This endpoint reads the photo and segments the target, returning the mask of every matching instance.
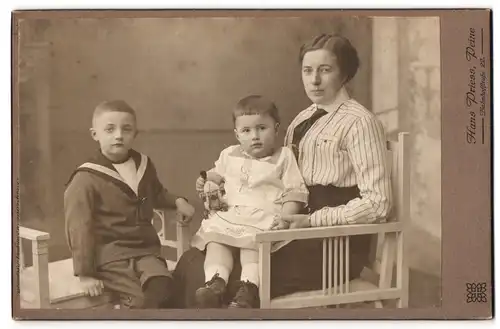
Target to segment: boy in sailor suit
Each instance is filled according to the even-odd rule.
[[[155,229],[151,223],[154,208],[168,208],[175,209],[189,221],[192,217],[195,209],[183,198],[173,195],[166,190],[159,181],[155,167],[149,157],[132,149],[132,144],[137,135],[136,112],[124,101],[117,100],[104,102],[98,105],[94,112],[91,133],[93,139],[99,143],[99,150],[85,163],[78,167],[71,177],[64,195],[65,218],[67,242],[72,252],[74,275],[78,276],[85,292],[91,296],[100,295],[105,288],[120,295],[121,306],[129,308],[158,308],[167,307],[173,296],[173,279],[164,259],[160,255],[161,245]]]

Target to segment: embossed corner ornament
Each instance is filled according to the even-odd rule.
[[[486,290],[486,282],[478,282],[476,283],[466,283],[467,297],[466,302],[469,303],[486,303],[487,301]]]

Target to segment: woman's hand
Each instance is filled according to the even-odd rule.
[[[290,227],[290,223],[286,221],[285,221],[279,216],[277,216],[273,221],[273,222],[271,225],[270,230],[282,230],[287,229]]]
[[[311,227],[310,226],[310,216],[306,214],[307,215],[301,214],[296,214],[292,215],[283,215],[281,218],[290,223],[290,229],[303,228]]]
[[[305,228],[310,227],[309,215],[299,214],[288,215],[283,213],[280,217],[276,218],[271,226],[271,230],[292,229],[301,228]]]
[[[204,177],[200,175],[196,181],[196,190],[198,193],[199,194],[203,192],[204,190],[204,186],[206,182],[206,174],[205,177]]]

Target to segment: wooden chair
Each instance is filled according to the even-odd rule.
[[[408,270],[405,248],[404,236],[409,218],[409,175],[410,171],[408,133],[404,132],[398,134],[398,141],[388,141],[388,151],[394,199],[394,208],[386,223],[349,225],[341,226],[285,230],[264,232],[257,234],[256,240],[260,245],[259,249],[260,291],[261,308],[289,308],[322,307],[336,305],[369,302],[375,302],[375,307],[383,307],[383,301],[396,300],[398,308],[404,308],[408,306]],[[323,239],[322,289],[315,291],[299,292],[270,299],[270,275],[271,271],[270,254],[271,243],[275,241],[306,239],[317,239]],[[375,273],[379,280],[372,282],[367,278],[360,278],[341,284],[344,277],[349,277],[349,265],[342,269],[342,264],[349,264],[349,236],[368,234],[374,236],[376,243],[372,249],[376,249],[371,267],[366,273]],[[340,263],[340,273],[334,272],[332,276],[332,261],[335,269]],[[396,259],[396,280],[393,284],[393,272]]]
[[[78,278],[73,275],[73,263],[71,258],[49,263],[48,245],[50,238],[49,233],[44,232],[24,227],[19,227],[19,239],[26,239],[31,241],[32,247],[33,265],[28,267],[25,266],[23,249],[19,249],[19,277],[21,308],[45,308],[68,309],[101,308],[117,308],[116,300],[112,294],[105,293],[97,297],[85,296],[80,287]],[[176,241],[166,239],[167,233],[167,218],[173,218],[170,214],[162,210],[155,210],[155,217],[151,220],[155,227],[160,226],[157,230],[162,246],[177,248],[177,260],[167,260],[169,269],[173,270],[180,256],[188,248],[189,238],[189,230],[187,225],[180,220],[176,220]]]

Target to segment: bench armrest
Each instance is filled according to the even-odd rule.
[[[40,308],[50,308],[49,272],[48,270],[49,256],[48,254],[49,250],[48,246],[50,237],[50,233],[19,226],[19,238],[24,239],[31,240],[33,263],[33,269],[35,277],[34,283],[32,288],[35,296],[34,306]],[[24,262],[24,254],[21,243],[19,243],[19,266],[23,269],[25,265]]]
[[[403,223],[399,222],[391,222],[393,223],[369,224],[359,224],[325,227],[319,227],[295,229],[291,229],[272,231],[261,232],[256,234],[255,239],[257,243],[271,242],[280,241],[295,240],[314,239],[319,238],[327,238],[339,236],[346,236],[359,235],[374,234],[386,232],[401,232],[403,229]]]
[[[33,241],[45,241],[50,239],[50,235],[49,233],[21,226],[19,228],[19,237],[25,239]]]

